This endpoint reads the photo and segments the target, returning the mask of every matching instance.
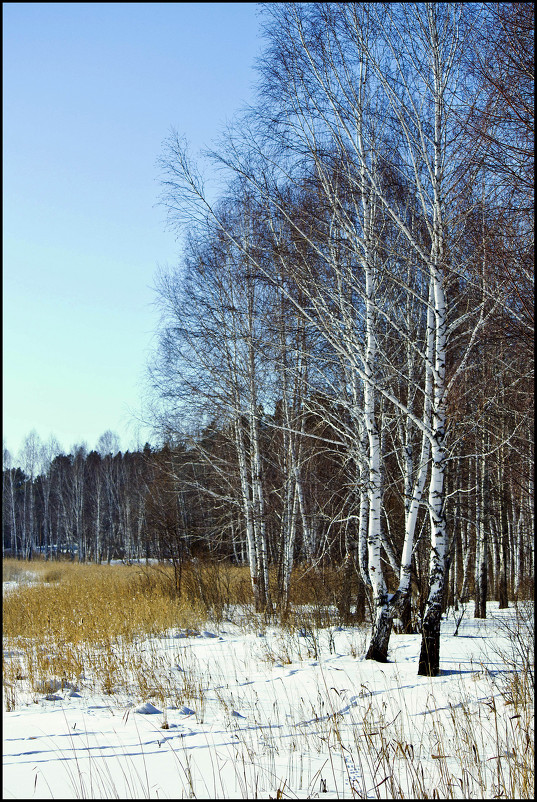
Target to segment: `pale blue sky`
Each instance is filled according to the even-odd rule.
[[[5,445],[16,455],[26,434],[35,428],[42,440],[54,433],[65,450],[84,439],[91,449],[106,428],[119,433],[123,450],[149,438],[148,430],[132,424],[130,411],[139,409],[144,369],[157,321],[151,287],[157,266],[176,263],[180,248],[172,233],[165,230],[165,210],[157,205],[159,191],[157,160],[172,126],[187,137],[194,152],[211,144],[226,120],[253,97],[254,61],[260,50],[259,23],[254,3],[3,3],[3,191],[3,420]]]

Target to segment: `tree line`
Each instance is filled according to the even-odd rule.
[[[238,541],[227,551],[223,540],[217,548],[211,531],[211,514],[194,489],[193,478],[199,470],[186,448],[179,443],[153,448],[147,443],[141,450],[120,452],[118,436],[109,430],[100,437],[95,449],[89,450],[86,444],[75,445],[67,455],[54,438],[43,444],[34,430],[26,438],[17,460],[4,447],[3,490],[3,556],[29,560],[39,556],[48,559],[68,558],[82,562],[138,561],[148,559],[163,561],[171,560],[179,569],[183,561],[205,552],[223,557],[235,555],[240,560]]]
[[[447,602],[457,605],[473,597],[475,616],[486,616],[486,598],[497,598],[502,606],[533,589],[533,4],[523,3],[276,3],[260,8],[265,47],[259,63],[257,101],[228,126],[215,150],[204,157],[214,188],[178,133],[166,140],[161,158],[164,203],[170,226],[186,235],[180,265],[160,272],[155,283],[161,314],[158,344],[149,367],[155,428],[166,447],[142,454],[92,457],[117,482],[117,511],[105,513],[127,558],[136,548],[180,563],[195,551],[248,564],[256,610],[286,614],[295,566],[337,565],[342,577],[338,606],[350,615],[367,597],[374,611],[367,657],[385,662],[394,619],[423,633],[418,673],[438,674],[441,614]],[[75,480],[71,477],[70,532],[78,532]],[[91,543],[104,538],[93,501]],[[173,553],[162,551],[161,531],[173,531]],[[79,551],[86,558],[102,558],[95,545]],[[31,476],[26,498],[40,498]],[[65,458],[76,476],[77,454]],[[277,568],[276,591],[268,572]]]

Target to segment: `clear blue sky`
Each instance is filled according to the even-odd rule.
[[[74,442],[86,441],[91,449],[106,428],[118,432],[123,450],[149,439],[147,428],[137,429],[131,414],[140,408],[145,364],[154,341],[157,318],[151,286],[157,266],[177,263],[180,246],[165,228],[165,210],[157,205],[160,190],[157,160],[172,126],[187,137],[194,152],[211,144],[226,120],[253,97],[254,61],[260,50],[259,23],[254,3],[3,3],[3,204],[3,421],[5,446],[16,455],[24,437],[33,429],[46,441],[53,432],[67,451]]]

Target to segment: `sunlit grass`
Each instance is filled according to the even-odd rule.
[[[16,688],[19,680],[25,680],[33,692],[37,694],[48,688],[52,693],[55,687],[77,687],[82,678],[92,678],[95,688],[112,695],[133,682],[139,696],[146,697],[150,690],[162,696],[164,691],[156,677],[162,674],[155,665],[155,655],[146,655],[142,660],[136,646],[142,639],[186,628],[201,627],[208,617],[200,598],[184,592],[178,597],[170,592],[170,571],[148,572],[137,567],[120,565],[104,566],[93,565],[32,563],[18,567],[25,577],[31,571],[38,576],[40,581],[20,585],[5,595],[3,601],[3,628],[4,650],[19,658],[4,661],[4,682],[11,710],[16,703]]]
[[[150,700],[163,711],[160,727],[167,728],[167,709],[184,705],[195,708],[198,724],[204,721],[208,689],[218,684],[216,699],[231,728],[235,727],[233,691],[222,683],[219,666],[200,665],[191,648],[176,636],[225,625],[229,615],[245,632],[256,633],[270,626],[264,617],[253,613],[247,567],[198,563],[184,568],[178,593],[170,566],[85,565],[62,563],[4,561],[4,576],[22,583],[5,594],[3,602],[4,655],[4,696],[7,711],[16,709],[28,699],[27,688],[36,700],[43,695],[83,688],[112,696],[126,693],[136,702]],[[284,782],[271,786],[276,769],[270,761],[285,753],[288,763],[287,782],[320,795],[325,777],[308,768],[315,757],[327,755],[339,783],[342,769],[354,799],[372,795],[384,798],[491,798],[533,798],[533,675],[513,670],[499,687],[481,671],[480,678],[490,683],[490,699],[476,710],[465,686],[454,684],[449,713],[440,717],[433,693],[430,714],[417,719],[408,710],[405,692],[395,690],[388,709],[385,699],[369,696],[365,687],[356,707],[342,714],[345,702],[335,687],[321,685],[316,698],[300,701],[274,696],[274,720],[286,719],[286,740],[267,728],[264,718],[256,719],[254,699],[249,730],[236,729],[236,766],[245,798],[262,787],[283,798]],[[305,660],[318,660],[333,653],[334,621],[330,627],[330,582],[312,591],[309,575],[298,572],[293,605],[282,627],[271,621],[271,638],[259,638],[251,662],[288,665]],[[503,656],[514,670],[521,648],[526,656],[525,622],[510,624],[511,647]],[[176,756],[191,795],[206,796],[206,786],[198,784],[192,758],[186,751]],[[365,647],[367,630],[356,626],[349,641],[349,654],[359,658]],[[246,673],[243,665],[234,666],[238,687]],[[254,736],[256,724],[265,733],[262,747]],[[170,637],[165,654],[159,646],[158,638]],[[425,744],[434,744],[433,752],[425,752]],[[263,762],[255,750],[264,749]],[[358,680],[356,675],[349,679],[349,687]]]

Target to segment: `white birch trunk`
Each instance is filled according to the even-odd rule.
[[[242,430],[242,422],[238,414],[234,422],[235,440],[238,460],[243,510],[246,532],[248,558],[254,601],[257,607],[259,606],[258,563],[253,523],[252,505],[250,489],[248,478],[246,455],[246,451],[244,441],[244,434]]]
[[[377,344],[374,311],[374,304],[376,296],[376,278],[370,239],[372,222],[371,195],[366,187],[365,170],[362,174],[362,184],[364,212],[364,245],[365,302],[366,350],[364,364],[364,417],[369,449],[369,464],[368,487],[369,507],[368,530],[368,570],[373,592],[374,613],[375,618],[369,647],[365,657],[386,663],[389,637],[391,629],[391,618],[388,613],[388,601],[387,588],[381,565],[381,548],[382,544],[381,521],[381,447],[376,418],[376,377],[375,372]]]
[[[439,35],[436,23],[436,8],[434,4],[427,4],[427,11],[434,83],[434,146],[433,209],[433,233],[430,266],[434,308],[435,352],[434,360],[431,453],[432,458],[429,491],[429,501],[431,540],[429,575],[429,593],[423,621],[422,640],[418,674],[430,676],[438,675],[439,669],[440,626],[445,578],[445,566],[447,539],[444,504],[444,480],[446,459],[445,444],[446,409],[445,386],[447,328],[447,313],[444,283],[444,227],[442,217],[442,160],[441,145],[443,133],[443,66],[441,62]]]
[[[258,580],[260,587],[259,601],[264,611],[271,608],[269,585],[268,562],[265,515],[264,508],[264,499],[261,470],[261,461],[259,443],[259,430],[254,397],[250,404],[250,425],[252,480],[253,516],[254,535],[256,543],[256,551],[258,563]]]
[[[410,421],[407,417],[407,446],[405,450],[405,460],[406,474],[404,478],[405,492],[405,532],[401,558],[398,589],[390,601],[396,612],[402,612],[409,596],[410,590],[412,558],[418,514],[429,467],[430,445],[430,438],[426,432],[431,426],[431,414],[433,406],[433,361],[435,349],[435,335],[432,281],[429,286],[429,301],[427,311],[426,353],[423,416],[424,429],[422,433],[421,449],[415,478],[413,479],[414,469],[413,462],[410,452]],[[410,377],[410,365],[408,371]]]
[[[364,584],[367,588],[371,588],[371,582],[369,574],[368,559],[368,529],[369,511],[368,480],[367,469],[364,463],[364,458],[367,453],[367,434],[365,430],[365,423],[362,421],[359,425],[361,453],[361,458],[356,460],[360,470],[359,483],[359,495],[360,499],[359,510],[358,535],[358,551],[360,575]]]

